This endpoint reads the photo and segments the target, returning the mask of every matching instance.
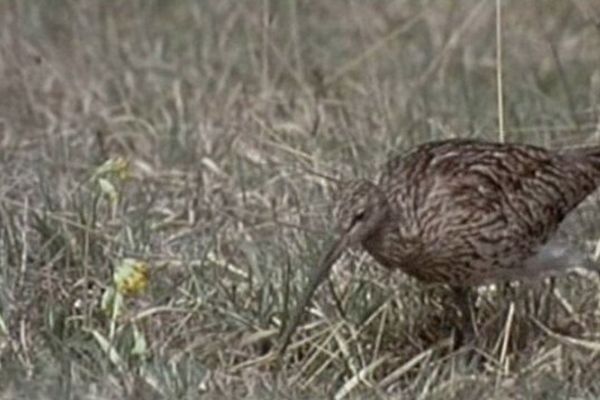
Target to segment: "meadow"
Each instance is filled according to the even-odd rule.
[[[600,398],[600,274],[579,268],[543,281],[494,285],[479,289],[476,314],[479,330],[476,354],[456,346],[447,288],[424,285],[398,271],[386,271],[359,248],[348,251],[316,294],[282,361],[272,357],[281,331],[321,253],[333,237],[332,208],[337,195],[331,179],[375,178],[387,159],[426,141],[456,137],[523,142],[554,148],[600,143],[600,6],[596,0],[539,1],[515,0],[494,1],[337,0],[101,1],[50,0],[44,1],[0,1],[0,399],[234,399],[565,399]],[[594,195],[564,222],[560,235],[593,261],[600,252],[600,205]]]

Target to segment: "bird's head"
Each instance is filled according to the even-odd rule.
[[[385,218],[388,214],[388,205],[386,197],[376,185],[366,180],[357,180],[342,185],[337,197],[337,204],[334,213],[336,224],[336,229],[339,236],[338,243],[348,246],[354,246],[361,243],[372,234],[382,223]]]

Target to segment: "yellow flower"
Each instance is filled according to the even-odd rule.
[[[128,179],[131,175],[131,170],[129,161],[123,157],[117,156],[118,157],[111,158],[106,161],[101,165],[94,171],[94,177],[96,178],[101,177],[107,175],[111,175],[122,181]]]
[[[114,275],[114,280],[117,291],[123,295],[128,296],[133,296],[138,295],[145,291],[149,284],[149,276],[150,274],[148,264],[142,261],[133,259],[123,259],[121,263],[116,267]]]
[[[128,160],[122,157],[117,157],[111,161],[113,161],[113,171],[120,180],[124,180],[128,179],[131,175],[130,164]]]

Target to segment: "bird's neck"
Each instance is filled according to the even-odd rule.
[[[361,244],[366,248],[371,247],[369,245],[377,242],[386,235],[387,229],[389,226],[389,219],[391,215],[391,209],[387,206],[383,206],[378,211],[378,216],[372,227],[361,241]]]

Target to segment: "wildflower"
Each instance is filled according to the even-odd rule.
[[[143,261],[132,259],[125,259],[117,267],[114,274],[114,282],[118,293],[119,293],[125,296],[135,296],[140,294],[147,289],[149,282],[149,269],[147,264]]]
[[[122,157],[118,156],[107,160],[94,171],[94,177],[99,178],[107,175],[111,175],[122,181],[128,179],[131,175],[131,171],[130,164],[128,160]]]

